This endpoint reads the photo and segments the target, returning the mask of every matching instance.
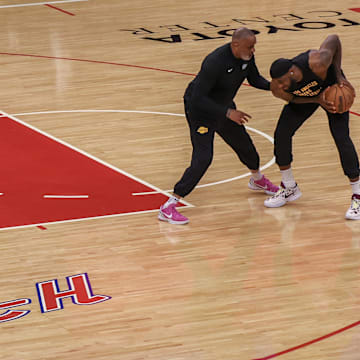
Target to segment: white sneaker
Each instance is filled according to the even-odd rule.
[[[351,220],[360,220],[360,195],[354,194],[353,194],[350,208],[348,209],[346,213],[345,218]]]
[[[281,185],[279,189],[275,194],[264,201],[264,205],[267,207],[271,208],[280,207],[284,205],[288,202],[294,201],[301,197],[302,194],[297,184],[294,187],[290,188],[285,188],[284,184],[282,182]]]

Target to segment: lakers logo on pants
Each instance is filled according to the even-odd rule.
[[[200,126],[197,130],[198,133],[203,134],[207,133],[208,132],[208,128],[203,126]]]

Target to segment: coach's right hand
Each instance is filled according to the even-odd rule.
[[[231,120],[240,125],[243,125],[248,122],[248,121],[251,117],[250,115],[244,112],[238,110],[232,109],[228,109],[226,116]]]

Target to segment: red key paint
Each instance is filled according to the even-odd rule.
[[[0,191],[6,195],[0,198],[0,205],[7,210],[0,218],[0,228],[34,225],[41,227],[47,223],[146,211],[158,209],[162,203],[169,199],[166,195],[159,193],[143,196],[134,196],[133,193],[149,192],[156,190],[98,161],[27,126],[5,115],[0,120],[0,132],[7,135],[0,143],[0,153],[7,155],[2,158],[2,181]],[[60,199],[44,198],[44,194],[70,195],[89,194],[89,198],[75,199]]]

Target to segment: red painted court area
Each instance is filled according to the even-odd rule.
[[[135,196],[131,193],[154,191],[154,189],[81,153],[62,143],[4,115],[0,120],[0,130],[3,135],[3,139],[0,143],[0,152],[2,156],[0,190],[0,204],[1,208],[0,229],[29,225],[35,225],[61,221],[146,211],[158,209],[167,197],[162,194]],[[67,198],[44,198],[44,195],[54,195],[69,196],[76,195],[89,196],[75,199]]]

